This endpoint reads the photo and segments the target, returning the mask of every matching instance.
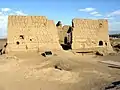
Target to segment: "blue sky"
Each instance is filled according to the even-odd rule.
[[[109,31],[112,32],[112,31],[116,32],[116,31],[120,33],[120,0],[18,0],[20,1],[14,0],[3,0],[1,1],[0,2],[0,37],[6,37],[7,35],[7,19],[8,15],[32,15],[47,16],[49,20],[50,19],[51,19],[55,21],[55,23],[60,20],[64,24],[71,25],[71,20],[74,18],[83,18],[100,19],[108,19],[109,21]]]

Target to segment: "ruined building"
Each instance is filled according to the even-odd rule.
[[[100,19],[100,20],[81,19],[73,19],[72,22],[72,26],[66,26],[68,25],[62,26],[62,25],[60,21],[55,25],[53,21],[52,20],[48,20],[46,17],[42,16],[9,16],[8,19],[8,29],[7,48],[7,52],[16,51],[36,51],[55,50],[62,50],[61,47],[62,46],[64,50],[64,46],[68,46],[69,49],[75,50],[79,52],[83,52],[94,51],[99,50],[97,49],[102,48],[103,50],[112,51],[112,48],[109,41],[108,28],[108,22],[109,21]]]
[[[72,39],[72,32],[73,28],[71,26],[67,25],[61,26],[62,25],[58,26],[56,25],[58,30],[59,40],[60,45],[62,46],[64,50],[70,49],[71,49]],[[58,21],[57,25],[59,23]],[[65,49],[65,48],[66,48],[67,49]]]
[[[103,48],[107,50],[108,52],[112,51],[112,48],[109,40],[108,29],[108,22],[107,20],[103,20],[101,19],[97,20],[81,19],[73,19],[72,23],[73,27],[73,33],[72,31],[73,37],[72,49],[81,49],[83,51],[88,50],[86,51],[90,50],[93,51],[91,50],[95,50],[99,48]]]
[[[9,16],[8,19],[8,31],[7,44],[8,42],[7,50],[8,52],[13,51],[35,51],[52,50],[61,50],[61,46],[59,44],[59,39],[57,29],[53,21],[52,20],[48,20],[46,17],[42,16]]]
[[[60,44],[64,44],[64,45],[66,44],[71,45],[71,49],[74,50],[78,51],[79,52],[84,52],[95,51],[99,49],[108,50],[106,51],[111,52],[112,50],[112,49],[111,45],[109,41],[108,28],[108,21],[106,20],[101,19],[97,20],[85,19],[73,19],[72,22],[72,27],[68,26],[58,27],[57,25],[58,29],[60,41],[59,42]]]

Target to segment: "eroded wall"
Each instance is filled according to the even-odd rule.
[[[77,50],[81,49],[82,50],[93,50],[98,48],[101,47],[108,48],[106,49],[112,50],[112,48],[109,41],[108,30],[108,21],[106,20],[101,20],[103,19],[99,20],[83,19],[73,19],[72,23],[73,25],[73,30],[72,35],[73,33],[73,38],[72,49]]]
[[[64,27],[57,27],[58,31],[59,39],[59,43],[61,44],[65,44],[65,36],[67,39],[67,31],[68,31],[70,26],[66,25],[62,26]]]
[[[56,25],[58,33],[59,39],[59,44],[63,44],[64,43],[63,38],[63,34],[62,25],[60,21],[56,24]]]
[[[47,49],[52,50],[60,50],[61,48],[59,44],[57,30],[55,25],[53,21],[49,20],[47,20],[47,18],[43,16],[9,16],[8,19],[8,41],[7,39],[8,47],[8,52],[13,51],[38,51],[49,50]]]
[[[71,39],[68,34],[71,33],[68,31],[72,30],[72,27],[68,25],[64,25],[63,27],[61,26],[57,26],[58,33],[59,37],[59,43],[61,44],[65,44],[65,38],[68,40],[66,42],[72,41],[71,40]]]

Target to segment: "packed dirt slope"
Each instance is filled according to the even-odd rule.
[[[45,57],[41,56],[41,52],[40,54],[34,53],[25,53],[21,52],[17,53],[12,53],[8,55],[4,55],[0,56],[0,90],[105,90],[105,87],[109,85],[112,82],[118,80],[120,80],[120,73],[119,69],[116,69],[108,67],[108,65],[98,62],[105,59],[104,58],[98,57],[91,55],[86,55],[82,56],[81,54],[74,54],[71,52],[65,51],[63,52],[54,52],[52,56]]]

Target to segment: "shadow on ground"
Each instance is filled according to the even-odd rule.
[[[109,85],[106,87],[105,86],[105,90],[120,90],[120,81],[117,81],[113,82]]]

